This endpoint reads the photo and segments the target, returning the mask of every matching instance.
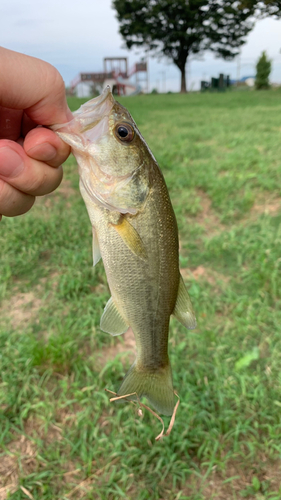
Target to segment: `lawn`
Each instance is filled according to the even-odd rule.
[[[180,265],[197,314],[198,328],[187,332],[175,319],[171,319],[169,349],[175,385],[181,399],[174,428],[169,437],[157,442],[154,437],[161,431],[161,424],[147,411],[141,419],[132,405],[114,405],[104,389],[116,390],[134,357],[134,340],[130,335],[114,338],[100,330],[99,321],[109,293],[102,262],[92,268],[91,229],[84,204],[78,190],[78,178],[75,160],[70,156],[64,167],[65,177],[58,191],[39,199],[29,214],[13,219],[4,218],[0,224],[1,265],[0,288],[0,499],[66,500],[70,499],[129,500],[182,500],[281,499],[281,127],[281,91],[175,95],[144,95],[120,99],[132,114],[163,170],[177,217],[180,237]],[[83,100],[71,99],[70,106],[75,110]]]

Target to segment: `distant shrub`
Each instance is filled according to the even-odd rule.
[[[155,88],[153,88],[151,92],[151,94],[158,94],[158,90]]]
[[[255,80],[256,89],[267,89],[270,87],[269,82],[269,77],[271,70],[271,61],[268,59],[265,51],[263,51],[261,56],[257,63],[256,68],[256,82]]]

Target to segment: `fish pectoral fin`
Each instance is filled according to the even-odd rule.
[[[122,239],[126,245],[135,255],[144,260],[148,257],[142,240],[140,236],[136,230],[125,217],[121,217],[121,222],[117,224],[111,223],[111,226],[115,229]]]
[[[104,309],[101,319],[100,324],[100,328],[104,331],[112,335],[113,336],[120,335],[124,333],[128,330],[129,326],[125,321],[118,310],[111,296]]]
[[[178,320],[184,326],[188,329],[193,329],[197,326],[195,314],[193,308],[189,295],[183,280],[182,276],[180,276],[178,294],[173,314]]]
[[[94,227],[92,227],[93,239],[93,245],[92,249],[93,251],[93,266],[94,266],[98,263],[101,258],[100,247],[99,249],[99,244],[96,231]]]

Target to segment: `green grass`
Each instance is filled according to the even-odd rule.
[[[147,413],[141,420],[130,406],[112,405],[104,389],[116,390],[131,362],[123,352],[116,354],[123,338],[114,339],[99,329],[100,316],[109,295],[102,262],[92,269],[91,229],[84,204],[78,192],[78,177],[75,162],[71,156],[65,164],[65,180],[58,191],[39,200],[31,212],[22,217],[2,220],[0,238],[1,252],[0,301],[0,498],[27,499],[26,490],[36,500],[96,499],[105,500],[133,499],[140,500],[281,499],[280,477],[281,441],[281,286],[281,91],[242,93],[138,96],[121,100],[132,114],[163,170],[178,220],[181,249],[181,265],[198,318],[198,329],[188,332],[172,318],[170,332],[170,354],[176,390],[180,393],[181,403],[172,434],[158,443],[154,439],[160,430],[159,422]],[[69,104],[74,110],[83,100],[73,99]]]

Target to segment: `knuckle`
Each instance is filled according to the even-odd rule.
[[[70,153],[70,150],[69,150],[67,145],[61,145],[57,150],[57,154],[55,158],[49,162],[47,163],[50,165],[54,167],[61,168],[61,165],[65,162],[68,157]]]
[[[52,66],[51,66],[49,71],[46,74],[46,86],[49,92],[49,89],[52,89],[53,94],[57,94],[59,96],[64,96],[65,92],[65,86],[64,81],[57,69]]]
[[[44,79],[46,87],[49,89],[51,85],[54,90],[61,89],[61,87],[64,87],[64,82],[62,77],[59,72],[55,67],[48,63],[44,63],[44,68],[41,69],[44,71]]]
[[[20,215],[27,212],[31,208],[34,203],[35,199],[33,196],[27,195],[21,192],[14,188],[4,181],[0,181],[0,211],[1,215],[10,217]]]
[[[3,195],[4,197],[4,193],[5,183],[6,185],[5,181],[4,181],[0,179],[0,200]]]
[[[47,174],[44,171],[37,175],[35,175],[29,179],[29,185],[26,191],[31,194],[39,195],[41,194],[45,194],[47,180],[48,178]]]
[[[29,185],[26,191],[32,195],[39,196],[47,194],[51,192],[57,188],[60,183],[62,179],[62,175],[63,175],[61,167],[54,168],[46,164],[43,166],[39,166],[41,167],[34,172],[32,180],[29,181]]]

